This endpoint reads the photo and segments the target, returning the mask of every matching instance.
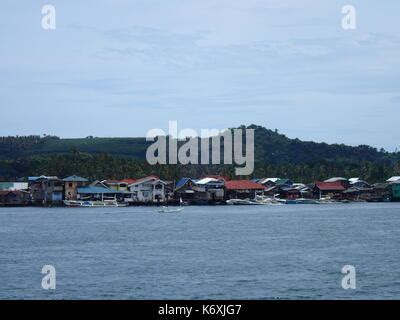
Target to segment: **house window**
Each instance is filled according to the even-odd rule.
[[[155,189],[162,189],[162,185],[161,184],[157,184],[156,186],[155,184]]]
[[[70,183],[69,182],[69,187],[72,188],[72,185],[74,184]]]

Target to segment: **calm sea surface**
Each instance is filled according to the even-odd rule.
[[[400,299],[400,203],[368,204],[186,207],[182,213],[158,213],[150,207],[106,208],[0,208],[0,299],[380,299]],[[57,273],[57,290],[43,290],[41,286],[43,265],[55,265]],[[341,268],[348,264],[355,266],[357,290],[343,290]]]

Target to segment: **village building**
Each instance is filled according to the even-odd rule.
[[[0,206],[24,206],[30,204],[31,197],[29,192],[24,190],[0,190]]]
[[[267,188],[258,183],[247,180],[231,180],[225,182],[225,199],[254,199],[257,193],[261,193]]]
[[[140,179],[138,179],[127,187],[130,194],[129,202],[138,203],[153,203],[151,202],[158,203],[165,202],[167,198],[166,195],[166,187],[165,189],[167,183],[156,176],[150,176]]]
[[[368,199],[368,201],[374,202],[389,201],[391,200],[393,195],[393,191],[390,183],[377,183],[372,185],[372,190],[373,188],[371,195]]]
[[[291,200],[300,198],[302,197],[301,193],[299,189],[292,186],[284,185],[280,185],[282,186],[275,186],[277,187],[277,191],[279,195],[278,197],[283,199],[287,199]]]
[[[394,176],[390,178],[385,182],[391,183],[396,182],[400,182],[400,176]]]
[[[29,188],[31,195],[33,203],[43,205],[56,205],[61,203],[63,199],[63,194],[64,184],[62,180],[55,176],[41,176],[39,177],[32,177],[28,178],[29,182]]]
[[[346,190],[350,185],[350,183],[348,179],[341,177],[333,177],[323,181],[326,183],[340,183]]]
[[[273,187],[277,184],[275,183],[281,178],[277,178],[278,177],[274,178],[263,178],[255,181],[253,182],[257,182],[261,184],[267,188]]]
[[[225,186],[225,179],[220,177],[219,179],[211,177],[205,177],[199,180],[190,178],[183,178],[176,183],[174,195],[175,199],[182,199],[185,203],[192,204],[202,205],[203,204],[208,204],[223,203],[225,194],[224,188]]]
[[[397,182],[391,183],[392,191],[392,200],[395,201],[400,201],[400,180]]]
[[[108,187],[116,191],[128,191],[128,189],[129,183],[124,181],[118,180],[105,180],[101,182]]]
[[[196,204],[213,204],[221,202],[224,202],[224,197],[225,191],[224,193],[225,180],[208,177],[196,181]]]
[[[174,193],[174,198],[178,200],[182,199],[183,202],[188,203],[192,203],[197,199],[196,194],[197,190],[196,189],[196,179],[186,178],[182,178],[176,183]]]
[[[361,187],[351,186],[351,187],[342,192],[343,199],[355,201],[368,200],[372,197],[373,193],[373,188],[371,187]]]
[[[76,175],[72,175],[61,180],[64,182],[64,199],[67,200],[77,200],[77,189],[80,187],[85,186],[88,184],[88,180],[86,178],[80,177]]]
[[[351,178],[347,181],[349,181],[349,186],[355,188],[366,189],[371,188],[371,185],[367,182],[358,178]]]
[[[0,191],[8,191],[25,190],[25,191],[29,189],[29,187],[28,182],[0,182]]]
[[[313,187],[313,193],[314,197],[319,198],[325,197],[336,198],[341,198],[342,194],[346,189],[347,188],[343,186],[343,181],[337,180],[338,181],[330,182],[316,182]]]
[[[123,201],[124,199],[124,193],[122,192],[117,191],[107,187],[102,186],[97,186],[91,185],[87,186],[77,187],[77,200],[97,201],[112,200],[118,200]]]

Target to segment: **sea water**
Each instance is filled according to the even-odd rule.
[[[177,213],[159,213],[152,207],[97,208],[0,208],[0,299],[400,299],[400,203],[352,203],[347,204],[260,206],[190,206]],[[42,286],[42,268],[46,265],[54,266],[56,273],[56,289],[47,291]],[[356,289],[345,290],[342,286],[342,267],[351,264],[355,269]]]

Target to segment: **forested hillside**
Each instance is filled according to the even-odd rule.
[[[199,176],[207,173],[211,174],[222,173],[233,176],[234,172],[233,166],[186,166],[174,165],[150,166],[145,161],[146,148],[151,144],[143,138],[105,138],[89,137],[81,139],[63,139],[53,136],[24,136],[22,137],[0,137],[0,178],[7,179],[43,174],[63,176],[77,174],[94,179],[137,177],[152,173],[160,175],[167,179],[174,179],[184,176]],[[386,180],[388,176],[400,174],[400,153],[390,153],[364,145],[356,147],[347,146],[342,144],[332,144],[309,142],[305,142],[298,139],[290,139],[283,134],[258,126],[253,125],[249,127],[255,129],[255,170],[254,175],[259,177],[272,176],[289,177],[297,181],[310,182],[332,176],[358,176],[373,182]]]

